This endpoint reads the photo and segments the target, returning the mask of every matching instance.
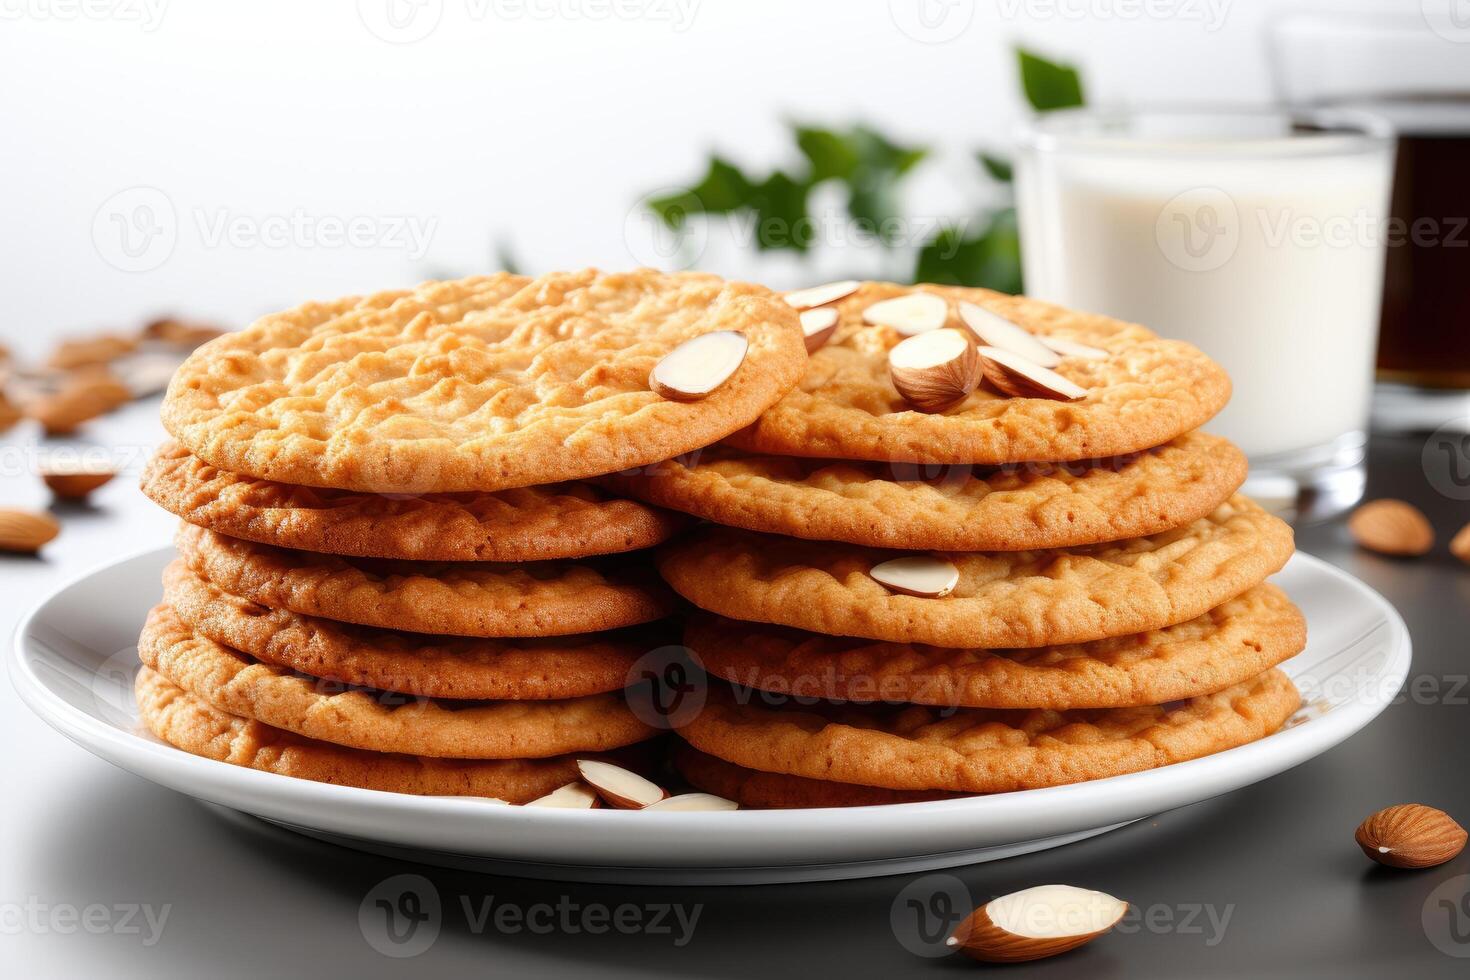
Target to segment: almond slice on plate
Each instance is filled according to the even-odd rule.
[[[1061,358],[1059,354],[1019,325],[973,303],[959,302],[958,307],[960,318],[979,339],[980,344],[1008,350],[1044,367],[1051,368],[1060,363]]]
[[[1086,397],[1087,390],[1051,370],[1010,351],[983,345],[977,351],[984,378],[1002,393],[1016,397],[1043,398],[1056,400],[1071,401]]]
[[[668,797],[644,807],[645,810],[674,811],[728,811],[738,809],[738,804],[733,801],[707,793],[693,792]]]
[[[667,798],[668,794],[665,790],[644,777],[615,765],[597,760],[578,760],[577,765],[583,778],[605,802],[614,807],[624,809],[640,809]]]
[[[799,314],[800,321],[804,336],[805,345],[808,353],[813,353],[826,344],[836,330],[839,317],[836,309],[826,308],[805,310]]]
[[[862,285],[856,280],[842,280],[787,293],[784,297],[787,304],[798,310],[821,306],[837,301],[856,291]]]
[[[863,320],[869,324],[889,327],[908,337],[942,327],[948,318],[948,305],[944,299],[931,293],[915,292],[902,296],[877,302],[867,307],[862,314]]]
[[[524,806],[583,809],[594,808],[600,804],[598,794],[588,785],[578,782],[574,782],[565,785],[544,796],[524,804]]]
[[[997,898],[975,910],[945,942],[976,959],[987,962],[1022,962],[1053,956],[1081,946],[1106,932],[1119,922],[1128,910],[1128,903],[1103,893],[1070,886],[1053,884],[1033,887]]]
[[[663,357],[651,371],[649,381],[651,389],[663,397],[674,401],[694,401],[706,397],[731,377],[744,361],[748,348],[748,340],[742,333],[735,331],[714,331],[684,341]]]
[[[908,556],[879,563],[870,569],[870,577],[891,591],[911,596],[929,598],[944,597],[958,585],[959,571],[951,562],[932,556]]]
[[[896,389],[914,409],[924,412],[940,412],[962,401],[977,386],[980,375],[980,367],[975,345],[967,335],[959,330],[946,328],[915,335],[900,342],[890,350],[888,358],[890,377]]]
[[[1062,357],[1076,357],[1088,360],[1105,360],[1110,356],[1108,351],[1072,340],[1056,337],[1039,337],[1040,342]]]

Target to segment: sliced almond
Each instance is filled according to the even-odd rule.
[[[677,401],[694,401],[706,397],[730,378],[741,365],[748,350],[748,339],[738,331],[713,331],[690,339],[678,345],[656,364],[650,373],[649,386],[662,397]]]
[[[814,352],[826,344],[835,331],[839,318],[837,310],[830,308],[809,309],[800,313],[799,317],[804,336],[806,348],[809,354]]]
[[[641,809],[668,797],[668,793],[662,788],[638,774],[609,763],[595,760],[578,760],[577,765],[583,778],[605,802],[614,807],[624,809]]]
[[[1054,884],[1034,887],[997,898],[975,910],[945,942],[976,959],[987,962],[1022,962],[1053,956],[1081,946],[1108,931],[1122,919],[1128,908],[1128,903],[1101,892]]]
[[[71,500],[84,499],[93,491],[108,483],[117,474],[118,469],[110,463],[94,464],[72,460],[45,461],[38,468],[42,479],[56,497]]]
[[[1467,524],[1458,531],[1450,542],[1449,549],[1452,554],[1463,562],[1470,563],[1470,524]]]
[[[891,591],[915,597],[942,597],[952,592],[958,583],[959,571],[951,562],[932,556],[920,555],[892,559],[873,566],[869,573],[873,579]]]
[[[695,792],[671,796],[646,806],[645,810],[676,811],[729,811],[738,809],[738,803],[709,793]]]
[[[890,350],[888,360],[890,377],[896,389],[914,409],[924,412],[940,412],[962,401],[977,386],[980,376],[980,367],[975,345],[969,336],[959,330],[946,328],[915,335],[900,342]]]
[[[578,781],[563,786],[544,796],[524,804],[526,806],[581,809],[594,808],[599,805],[599,795],[589,786]]]
[[[799,310],[826,305],[841,299],[855,292],[862,285],[856,280],[841,280],[790,292],[784,295],[785,301],[794,308]]]
[[[1038,338],[1043,344],[1062,357],[1075,357],[1087,360],[1106,360],[1110,355],[1106,350],[1063,338],[1047,336]]]
[[[933,293],[916,292],[875,303],[864,309],[862,316],[865,323],[890,327],[907,337],[942,327],[948,318],[948,306],[945,300]]]
[[[1086,397],[1087,390],[1051,370],[1010,351],[983,345],[977,351],[984,378],[1000,392],[1016,397],[1043,398],[1070,401]]]
[[[979,339],[980,344],[1008,350],[1044,367],[1051,368],[1060,363],[1061,358],[1059,354],[1019,325],[973,303],[959,302],[958,307],[960,318]]]

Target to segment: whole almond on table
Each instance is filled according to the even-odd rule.
[[[10,508],[0,508],[0,551],[20,553],[34,553],[60,533],[60,526],[56,520],[45,514]]]
[[[49,366],[60,369],[73,369],[91,366],[103,365],[136,349],[138,343],[137,339],[112,335],[103,335],[94,337],[62,341],[48,361]]]
[[[131,391],[120,381],[105,371],[87,371],[78,373],[67,381],[58,392],[38,398],[27,407],[27,414],[39,421],[49,436],[72,433],[83,423],[111,411],[132,400]]]
[[[1467,842],[1467,831],[1443,811],[1421,804],[1401,804],[1381,810],[1367,818],[1357,829],[1355,839],[1366,856],[1379,863],[1390,867],[1415,869],[1441,865],[1460,854]]]
[[[1470,524],[1467,524],[1456,533],[1449,546],[1451,553],[1462,561],[1470,563]]]
[[[1349,518],[1347,524],[1350,533],[1360,547],[1383,554],[1397,556],[1418,556],[1427,553],[1434,544],[1434,532],[1428,520],[1420,510],[1405,501],[1385,498],[1369,502],[1357,508]]]

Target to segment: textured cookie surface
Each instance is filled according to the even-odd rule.
[[[289,550],[231,538],[185,523],[175,537],[182,558],[193,571],[225,591],[269,607],[350,623],[425,633],[496,637],[552,636],[612,629],[652,621],[669,613],[673,601],[645,567],[642,556],[618,557],[597,562],[544,562],[524,564],[407,562],[341,557]]]
[[[469,759],[540,758],[572,752],[610,749],[644,740],[656,733],[637,718],[618,693],[548,701],[441,701],[347,686],[302,675],[257,660],[194,633],[163,604],[151,611],[139,639],[139,657],[145,665],[222,711],[321,741],[371,751]]]
[[[1194,619],[1165,629],[1079,644],[1015,650],[955,649],[824,636],[777,626],[743,623],[703,613],[690,618],[684,640],[707,670],[739,687],[836,700],[909,702],[941,706],[1062,709],[1150,705],[1212,693],[1248,679],[1302,651],[1306,640],[1305,619],[1280,589],[1264,583]]]
[[[743,768],[682,744],[674,753],[674,763],[678,772],[695,788],[739,803],[742,807],[779,809],[863,806],[921,802],[967,795],[935,791],[898,790],[813,779]]]
[[[234,537],[285,547],[332,554],[434,561],[528,561],[607,554],[650,547],[667,539],[682,524],[678,516],[628,500],[617,499],[587,483],[566,483],[477,494],[378,495],[285,484],[228,473],[208,464],[170,440],[153,456],[143,474],[142,489],[153,501],[190,523]]]
[[[907,790],[945,790],[974,793],[1022,790],[1109,777],[1189,760],[1257,740],[1277,730],[1298,707],[1300,695],[1284,673],[1275,669],[1220,692],[1162,706],[1068,711],[946,710],[920,706],[831,705],[767,707],[758,700],[739,704],[727,689],[712,689],[706,706],[679,731],[696,749],[748,768],[815,779]]]
[[[379,492],[485,491],[578,479],[657,461],[710,444],[752,421],[796,383],[807,359],[795,312],[767,289],[694,273],[666,274],[648,270],[616,275],[585,271],[530,278],[498,274],[297,307],[199,348],[176,373],[163,405],[164,426],[189,450],[220,469],[278,482]],[[708,397],[691,403],[667,400],[649,389],[649,371],[672,349],[689,338],[724,329],[744,333],[750,346],[741,367]]]
[[[748,455],[713,450],[603,479],[618,491],[729,526],[808,539],[841,541],[874,547],[968,551],[1019,550],[1076,546],[1158,533],[1204,517],[1232,495],[1246,478],[1245,455],[1223,438],[1193,432],[1158,448],[1126,457],[1083,463],[1028,463],[987,470],[957,464],[949,467]]]
[[[367,752],[309,739],[220,711],[145,666],[136,677],[135,690],[141,721],[157,738],[189,753],[209,759],[286,776],[367,789],[423,795],[482,796],[523,804],[579,778],[573,757],[521,760],[457,760]]]
[[[341,683],[421,696],[454,699],[528,700],[575,697],[618,690],[626,684],[640,655],[669,641],[657,634],[632,631],[560,638],[506,640],[423,635],[357,626],[268,607],[227,593],[193,573],[180,559],[164,570],[164,600],[194,633],[241,651],[261,661]]]
[[[733,619],[778,624],[827,634],[950,647],[1031,647],[1082,642],[1161,628],[1194,618],[1259,583],[1282,567],[1293,550],[1291,527],[1239,495],[1204,518],[1170,532],[1113,543],[1050,551],[937,553],[958,569],[958,584],[946,597],[926,598],[892,593],[868,574],[872,567],[898,554],[853,545],[803,541],[711,526],[663,547],[658,567],[668,582],[695,605]]]
[[[1231,385],[1223,370],[1196,348],[1183,342],[1162,340],[1141,326],[986,290],[926,285],[917,288],[870,282],[834,305],[840,321],[830,341],[813,354],[798,387],[729,442],[749,452],[866,460],[993,464],[1042,460],[1073,460],[1122,455],[1162,444],[1201,425],[1226,405]],[[904,338],[890,327],[863,324],[863,311],[876,302],[917,290],[942,296],[950,306],[948,325],[961,327],[955,304],[964,300],[988,309],[1039,335],[1077,341],[1108,351],[1107,360],[1064,359],[1056,372],[1089,390],[1086,397],[1075,402],[1005,397],[983,384],[959,404],[938,415],[913,411],[888,379],[887,352]]]

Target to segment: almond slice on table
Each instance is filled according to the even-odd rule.
[[[948,594],[958,585],[959,571],[951,562],[932,556],[922,555],[897,558],[877,564],[871,568],[869,574],[877,582],[892,591],[916,597],[937,598]]]
[[[813,353],[826,344],[835,331],[839,320],[838,312],[831,308],[808,309],[800,313],[799,317],[804,336],[805,345],[808,353]]]
[[[787,304],[798,310],[821,306],[834,302],[847,296],[856,291],[862,285],[856,280],[842,280],[790,292],[783,297]]]
[[[983,346],[977,349],[983,377],[1002,393],[1016,397],[1027,397],[1071,401],[1086,397],[1087,390],[1051,370],[1012,352],[991,346]]]
[[[1058,353],[1021,326],[973,303],[961,302],[957,306],[961,320],[978,337],[980,344],[1010,351],[1046,368],[1052,368],[1060,363],[1062,357]]]
[[[667,798],[668,794],[665,790],[644,777],[615,765],[597,760],[578,760],[577,765],[583,778],[605,802],[614,807],[624,809],[640,809]]]
[[[674,811],[729,811],[738,809],[738,803],[709,793],[693,792],[668,797],[644,807],[645,810]]]
[[[913,408],[923,412],[940,412],[960,402],[974,390],[980,378],[980,366],[976,348],[969,336],[959,330],[945,328],[909,337],[892,348],[888,356],[890,378],[898,391]]]
[[[1128,903],[1103,893],[1065,885],[1052,884],[1033,887],[1000,897],[978,908],[960,924],[946,942],[978,960],[989,962],[1022,962],[1053,956],[1081,946],[1106,932],[1119,922],[1128,910]]]
[[[598,794],[588,785],[578,782],[574,782],[563,786],[542,797],[528,802],[523,806],[582,809],[595,808],[600,804]]]
[[[678,401],[694,401],[706,397],[731,377],[744,361],[748,348],[748,340],[742,333],[735,331],[714,331],[684,341],[663,357],[650,372],[650,388],[662,397]]]
[[[1106,350],[1063,338],[1055,337],[1038,337],[1041,343],[1063,357],[1075,357],[1088,360],[1105,360],[1111,355]]]
[[[917,292],[871,304],[863,311],[862,318],[868,324],[890,327],[907,337],[942,327],[948,318],[948,305],[944,299],[931,293]]]
[[[43,481],[56,497],[71,500],[84,499],[93,491],[108,483],[117,474],[118,468],[109,463],[94,464],[73,460],[67,461],[55,460],[41,463],[38,469]]]

